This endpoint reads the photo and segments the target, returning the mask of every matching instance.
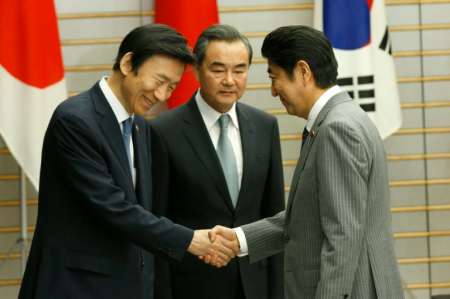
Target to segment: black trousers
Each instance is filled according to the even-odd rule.
[[[237,277],[238,281],[237,280],[236,286],[235,293],[233,298],[236,299],[246,299],[245,293],[243,287],[241,278],[240,273]]]

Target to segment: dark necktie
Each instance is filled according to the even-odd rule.
[[[303,147],[309,135],[309,131],[307,130],[306,125],[305,127],[302,134],[302,143],[301,141],[302,147]]]
[[[132,169],[133,169],[131,156],[130,147],[132,128],[133,119],[130,117],[122,122],[123,126],[123,128],[122,135],[127,155],[130,169],[130,173],[132,176],[133,172]]]

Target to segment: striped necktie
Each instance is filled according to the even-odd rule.
[[[130,173],[132,176],[133,172],[133,170],[132,172],[133,166],[131,157],[130,146],[132,130],[133,120],[131,117],[122,122],[123,128],[122,135],[127,155],[130,169]]]

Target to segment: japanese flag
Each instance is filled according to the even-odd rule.
[[[12,154],[36,188],[38,187],[42,146],[44,134],[52,113],[58,103],[67,97],[64,79],[64,74],[56,15],[53,0],[0,0],[0,18],[2,22],[0,29],[0,133]]]

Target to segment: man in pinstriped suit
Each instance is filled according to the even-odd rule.
[[[319,299],[345,298],[360,299],[391,299],[404,298],[394,250],[391,225],[388,177],[384,147],[376,128],[358,104],[336,85],[337,63],[329,42],[321,32],[305,26],[289,26],[276,29],[265,38],[262,49],[263,56],[268,58],[272,94],[279,97],[289,113],[306,119],[307,123],[304,132],[300,157],[293,177],[286,211],[265,219],[232,230],[217,226],[210,237],[214,240],[215,234],[221,234],[230,239],[239,239],[241,255],[248,254],[251,263],[284,250],[285,254],[285,298],[290,299],[314,298]]]

